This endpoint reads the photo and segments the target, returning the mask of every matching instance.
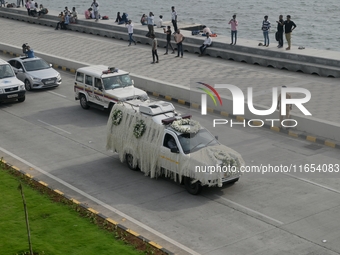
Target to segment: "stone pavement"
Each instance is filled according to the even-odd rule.
[[[305,106],[313,115],[307,118],[340,126],[340,101],[336,96],[339,91],[339,78],[327,78],[256,66],[208,57],[199,58],[194,54],[184,53],[184,58],[175,58],[173,54],[163,55],[165,51],[159,47],[158,52],[160,59],[160,64],[151,65],[151,46],[138,44],[128,47],[126,41],[111,39],[94,35],[65,31],[55,31],[54,28],[5,19],[1,19],[1,43],[6,44],[20,48],[23,43],[29,43],[35,51],[37,56],[42,53],[90,64],[102,64],[110,66],[115,66],[121,69],[129,71],[134,74],[165,82],[174,84],[188,88],[193,80],[197,81],[202,80],[207,81],[222,80],[229,84],[234,84],[246,92],[247,87],[253,87],[255,95],[254,103],[266,106],[271,105],[271,88],[285,85],[306,88],[311,92],[312,98]],[[231,96],[228,90],[218,90],[222,96]],[[292,114],[301,115],[299,110],[293,109]],[[244,40],[240,39],[237,43],[242,44]],[[292,97],[299,97],[293,93]],[[71,86],[74,84],[63,84]],[[229,37],[224,39],[228,41]]]

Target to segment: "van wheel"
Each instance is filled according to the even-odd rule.
[[[30,83],[29,80],[26,79],[25,82],[25,89],[28,91],[30,91],[32,88]]]
[[[25,96],[23,97],[18,99],[18,102],[24,102],[25,100]]]
[[[240,178],[236,178],[236,179],[226,182],[228,184],[232,184],[236,183],[239,179]]]
[[[126,160],[128,167],[132,170],[137,171],[137,164],[135,167],[133,164],[133,156],[130,154],[126,154]]]
[[[196,183],[191,183],[192,181],[192,179],[188,177],[185,177],[184,181],[185,187],[188,192],[193,195],[198,195],[202,190],[202,186],[200,182],[198,181],[194,182]]]
[[[83,109],[89,109],[90,107],[88,104],[87,100],[85,96],[86,95],[81,94],[80,97],[80,104]]]

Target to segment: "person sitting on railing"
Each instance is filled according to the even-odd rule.
[[[85,18],[87,19],[91,19],[91,14],[92,8],[90,8],[86,10],[85,13]]]
[[[210,47],[212,43],[212,40],[209,34],[210,33],[206,33],[206,38],[203,43],[200,47],[200,50],[201,54],[199,55],[200,57],[204,55],[203,54],[207,47]]]
[[[128,19],[128,14],[127,13],[123,13],[120,23],[119,21],[118,24],[128,24],[129,20]]]
[[[48,11],[46,7],[45,9],[41,3],[39,8],[40,10],[38,12],[38,17],[39,19],[41,15],[45,15],[49,12]]]
[[[146,14],[143,14],[140,21],[142,25],[147,25],[147,18]]]
[[[75,7],[74,8],[73,6],[72,11],[70,19],[70,22],[73,23],[77,23],[77,16],[78,14]]]

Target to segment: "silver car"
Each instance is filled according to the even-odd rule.
[[[24,82],[26,90],[48,88],[52,87],[56,87],[60,85],[62,81],[60,74],[50,66],[53,66],[42,59],[37,57],[31,58],[23,57],[19,57],[8,60],[9,63],[13,68],[15,72],[18,79]]]

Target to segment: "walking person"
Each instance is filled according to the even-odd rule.
[[[133,41],[136,46],[136,42],[133,38],[133,25],[131,20],[129,20],[127,25],[126,25],[128,29],[129,39],[129,45],[127,46],[130,46]]]
[[[153,33],[154,35],[154,14],[151,12],[150,11],[148,18],[147,25],[148,23],[148,31],[149,29],[148,36],[152,37],[151,36]]]
[[[152,43],[152,54],[153,62],[150,64],[159,63],[159,60],[157,52],[157,39],[155,38],[155,34],[151,34],[151,39],[153,40]],[[155,59],[156,57],[157,61],[155,63]]]
[[[268,16],[266,16],[268,15],[264,16],[264,19],[262,23],[262,28],[264,39],[264,46],[268,47],[270,42],[269,39],[269,32],[271,25],[269,19],[268,21]]]
[[[278,22],[277,20],[276,23],[277,21],[277,34],[278,46],[276,47],[281,48],[283,47],[283,32],[284,32],[283,28],[284,24],[283,15],[281,15],[280,14]]]
[[[163,54],[166,55],[168,54],[168,47],[170,46],[172,50],[172,53],[170,54],[174,54],[175,53],[174,49],[171,44],[171,36],[172,32],[171,30],[171,26],[167,26],[167,31],[164,27],[164,33],[166,33],[166,38],[167,42],[166,47],[166,53]]]
[[[177,11],[176,13],[175,8],[173,5],[171,8],[172,12],[171,15],[172,23],[174,28],[174,32],[175,34],[178,28],[177,25]]]
[[[210,47],[212,43],[212,39],[209,34],[210,33],[206,33],[206,38],[203,43],[200,47],[200,50],[201,54],[199,54],[199,57],[202,57],[204,52],[208,46],[209,47]]]
[[[291,20],[291,16],[289,15],[287,15],[287,19],[288,20],[284,21],[284,25],[285,35],[288,45],[288,48],[287,46],[286,50],[290,50],[291,48],[291,37],[292,31],[296,28],[296,24]]]
[[[230,45],[236,45],[237,39],[237,31],[238,21],[236,19],[236,15],[234,14],[228,24],[232,25],[231,26],[231,41]],[[233,39],[233,38],[235,37],[235,43]]]
[[[183,45],[182,43],[185,38],[183,35],[183,34],[180,33],[180,29],[177,29],[177,30],[174,36],[174,39],[177,45],[177,49],[178,53],[176,57],[179,57],[181,54],[181,58],[183,58]]]
[[[95,18],[96,23],[98,21],[99,13],[98,14],[99,8],[99,3],[95,0],[93,0],[93,3],[91,5]]]

